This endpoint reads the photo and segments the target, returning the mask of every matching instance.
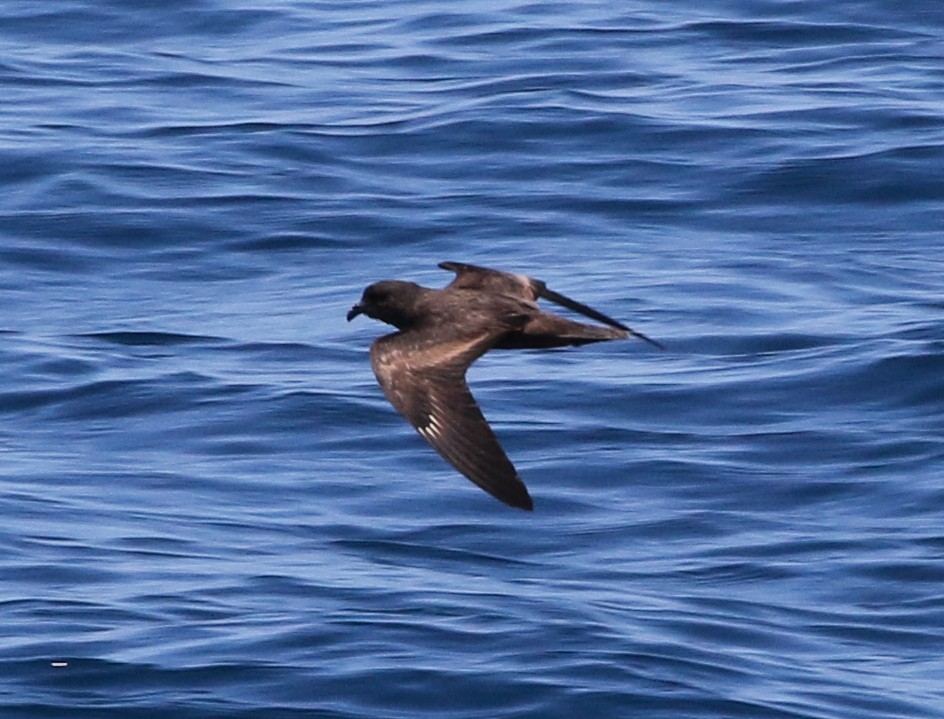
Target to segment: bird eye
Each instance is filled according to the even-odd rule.
[[[365,291],[365,298],[369,303],[374,304],[382,303],[386,298],[388,294],[385,290],[372,286]]]

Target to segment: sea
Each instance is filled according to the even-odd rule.
[[[944,717],[944,5],[938,0],[709,0],[701,4],[640,0],[270,0],[3,0],[0,10],[0,714],[5,719],[928,719]],[[438,262],[465,262],[527,274],[661,342],[663,350],[636,339],[547,351],[493,351],[468,373],[470,387],[536,502],[532,513],[501,505],[445,463],[387,403],[370,369],[369,344],[392,328],[346,313],[369,283],[393,277],[441,288],[453,277]]]

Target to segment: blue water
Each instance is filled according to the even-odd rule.
[[[855,719],[944,717],[944,7],[938,2],[684,2],[362,1],[342,2],[6,0],[0,15],[0,716],[18,718],[326,719],[548,717]],[[388,406],[371,374],[366,349],[384,326],[343,316],[367,283],[386,277],[445,284],[438,260],[461,260],[529,273],[665,343],[664,353],[641,342],[489,355],[472,368],[470,385],[536,500],[533,515],[505,508],[449,468]]]

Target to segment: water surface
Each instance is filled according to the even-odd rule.
[[[4,2],[0,17],[0,358],[5,369],[0,384],[0,577],[0,704],[6,717],[152,718],[621,717],[919,718],[944,716],[944,322],[942,230],[944,223],[944,14],[937,4],[712,2],[696,10],[657,3],[394,2],[122,3]],[[343,317],[366,283],[392,276],[436,286],[450,279],[435,264],[447,258],[526,272],[666,343],[666,352],[628,341],[562,351],[491,354],[472,367],[470,385],[536,499],[533,515],[505,508],[456,474],[389,408],[372,377],[366,351],[382,326]]]

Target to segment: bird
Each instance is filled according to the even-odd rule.
[[[515,508],[531,511],[534,505],[528,489],[502,447],[467,385],[465,374],[473,362],[491,349],[544,349],[636,337],[662,349],[661,344],[602,313],[554,291],[542,281],[528,276],[449,260],[437,266],[456,274],[452,282],[442,289],[425,288],[411,281],[385,280],[370,284],[346,315],[349,322],[361,314],[393,326],[397,331],[374,340],[370,348],[370,361],[377,380],[389,402],[445,460],[468,479],[495,498]],[[541,298],[597,321],[597,325],[584,324],[538,308]]]

